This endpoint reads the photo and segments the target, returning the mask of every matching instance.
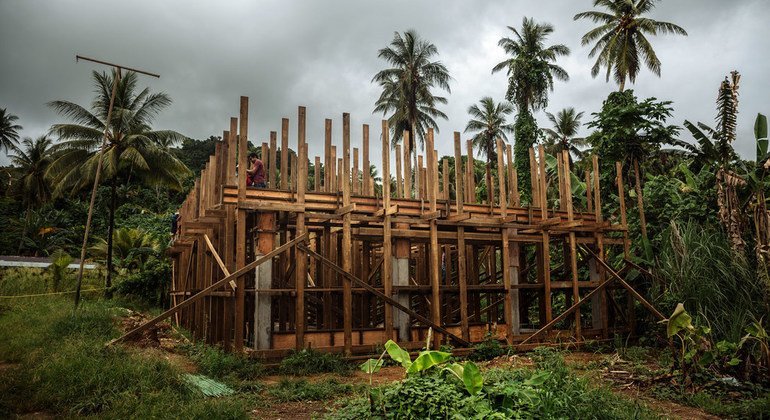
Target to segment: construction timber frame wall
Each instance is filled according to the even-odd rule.
[[[570,172],[568,154],[547,158],[541,146],[530,152],[532,202],[522,204],[511,147],[497,140],[499,177],[492,179],[484,202],[476,202],[476,182],[472,171],[474,156],[469,140],[463,157],[460,133],[454,133],[454,160],[457,170],[450,174],[448,158],[438,159],[433,131],[428,131],[424,156],[417,156],[417,170],[412,169],[411,151],[398,145],[393,152],[386,120],[376,131],[385,152],[379,166],[383,179],[390,179],[391,159],[395,159],[395,188],[388,182],[381,186],[370,176],[369,125],[362,126],[362,156],[351,146],[350,114],[342,114],[341,136],[333,146],[332,120],[326,119],[324,156],[309,160],[306,139],[306,109],[299,106],[295,129],[284,117],[280,134],[272,131],[260,148],[267,175],[267,189],[247,188],[245,176],[237,175],[237,168],[247,168],[248,98],[241,97],[239,118],[231,118],[228,128],[181,208],[179,226],[171,251],[173,263],[172,302],[180,308],[168,313],[197,340],[220,345],[229,350],[253,349],[259,357],[280,357],[292,349],[312,348],[349,354],[371,353],[390,338],[411,349],[423,345],[429,327],[434,327],[433,344],[448,343],[463,349],[490,336],[515,344],[545,340],[580,341],[634,331],[634,297],[653,310],[620,276],[630,268],[624,188],[620,163],[615,165],[619,213],[602,215],[598,158],[592,157],[593,171],[585,171],[585,196],[573,196],[574,175]],[[604,260],[611,255],[627,264],[616,272]]]

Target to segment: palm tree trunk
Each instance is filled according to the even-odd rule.
[[[27,230],[28,228],[31,211],[31,206],[28,205],[26,210],[25,221],[23,229],[21,241],[20,239],[19,243],[19,247],[17,253],[19,255],[21,255],[21,251],[23,246],[23,239],[26,238]]]
[[[107,273],[105,287],[105,298],[111,299],[112,295],[112,291],[111,289],[112,285],[113,263],[113,243],[114,217],[116,208],[117,184],[117,176],[114,176],[111,185],[111,197],[109,211],[108,231],[107,238]]]
[[[625,87],[625,76],[621,82],[620,81],[619,90],[621,92],[623,92]]]
[[[638,161],[636,158],[633,162],[634,167],[635,177],[635,188],[637,197],[639,213],[641,231],[643,239],[646,241],[648,240],[646,222],[642,192],[640,177],[640,173]]]

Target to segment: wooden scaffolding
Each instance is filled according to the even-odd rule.
[[[473,151],[469,140],[463,157],[460,133],[454,133],[454,166],[448,157],[438,160],[433,131],[427,132],[425,156],[416,156],[413,170],[413,152],[396,145],[393,155],[387,122],[383,120],[380,135],[383,153],[380,169],[383,180],[391,180],[391,159],[395,158],[395,184],[375,180],[370,169],[368,124],[362,127],[362,157],[351,145],[350,116],[342,114],[341,145],[334,145],[331,119],[325,122],[324,156],[309,160],[306,138],[306,108],[298,108],[295,149],[290,150],[290,120],[282,119],[279,145],[276,132],[269,132],[269,141],[260,145],[267,176],[267,189],[248,188],[238,169],[247,167],[248,98],[240,97],[240,118],[231,118],[229,126],[180,210],[179,227],[170,251],[173,260],[172,301],[175,306],[162,316],[174,316],[175,322],[190,331],[194,339],[221,345],[228,350],[252,349],[261,357],[280,357],[292,349],[312,348],[351,354],[371,353],[390,338],[409,348],[423,345],[429,327],[434,329],[434,346],[445,342],[464,349],[491,336],[515,345],[540,340],[580,341],[634,331],[634,298],[657,313],[622,277],[630,267],[624,188],[620,162],[616,164],[617,215],[602,214],[598,158],[592,156],[592,170],[584,172],[585,192],[575,196],[576,179],[567,153],[548,157],[541,146],[529,152],[532,200],[523,205],[510,145],[497,141],[497,177],[487,180],[486,198],[478,203]],[[611,255],[624,266],[617,272],[605,261]]]

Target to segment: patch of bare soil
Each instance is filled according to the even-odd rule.
[[[700,409],[680,404],[670,401],[666,401],[654,399],[642,394],[638,390],[624,389],[626,390],[615,390],[643,403],[666,418],[688,420],[695,420],[699,419],[716,420],[721,418],[710,414]]]
[[[253,417],[259,419],[268,419],[273,420],[286,419],[299,420],[310,419],[318,417],[324,413],[331,402],[325,401],[302,401],[300,402],[290,402],[271,405],[263,409],[255,409],[252,413]]]

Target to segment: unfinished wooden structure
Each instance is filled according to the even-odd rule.
[[[498,140],[496,164],[500,175],[486,181],[475,178],[473,149],[467,140],[464,156],[460,133],[454,133],[454,157],[438,158],[433,131],[426,134],[425,155],[416,156],[401,144],[392,149],[387,121],[372,130],[386,153],[375,161],[369,159],[370,127],[364,124],[352,133],[349,114],[343,114],[339,128],[328,118],[325,123],[324,156],[308,156],[305,107],[299,107],[295,123],[284,117],[279,132],[260,132],[269,141],[255,142],[268,173],[266,189],[249,188],[237,169],[247,167],[247,140],[258,137],[248,131],[248,98],[241,97],[239,119],[234,117],[180,210],[179,228],[171,249],[173,263],[172,300],[176,307],[164,314],[191,332],[194,338],[237,351],[250,347],[260,356],[279,357],[291,349],[312,348],[349,354],[370,353],[390,338],[409,348],[423,345],[429,327],[434,329],[434,344],[449,343],[462,349],[491,336],[515,344],[545,340],[578,341],[634,331],[634,298],[654,310],[622,277],[630,267],[623,179],[619,162],[614,190],[620,209],[615,215],[602,214],[597,156],[593,156],[593,169],[577,178],[569,169],[569,155],[547,156],[541,147],[529,153],[532,199],[522,203],[511,147]],[[394,183],[374,180],[369,168],[376,163],[381,177]],[[624,264],[616,271],[606,261],[610,255]],[[482,183],[487,186],[484,200],[476,200]],[[578,196],[573,185],[587,186]],[[351,148],[352,135],[362,146]]]

